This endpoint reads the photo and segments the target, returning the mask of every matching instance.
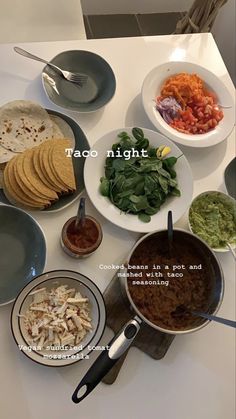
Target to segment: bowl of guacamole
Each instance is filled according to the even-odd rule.
[[[234,249],[236,246],[236,201],[231,197],[219,191],[207,191],[197,196],[193,201],[190,207],[188,216],[189,222],[189,227],[192,233],[198,236],[203,240],[215,251],[224,252],[229,251],[228,244],[230,244]]]

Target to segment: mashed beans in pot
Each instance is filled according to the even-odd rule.
[[[159,232],[157,236],[151,236],[139,244],[133,253],[129,261],[130,269],[128,269],[128,287],[132,300],[137,308],[147,320],[163,328],[173,330],[184,330],[198,325],[205,321],[187,312],[183,312],[180,316],[173,315],[179,306],[183,306],[190,310],[208,312],[210,295],[213,285],[212,274],[212,270],[207,258],[200,247],[196,245],[183,234],[176,232],[174,234],[173,249],[169,250],[168,240],[166,232]],[[162,275],[158,279],[149,275]],[[149,269],[139,269],[144,266]],[[177,277],[172,275],[178,273]],[[154,273],[159,271],[161,274]],[[155,269],[158,265],[159,269]]]

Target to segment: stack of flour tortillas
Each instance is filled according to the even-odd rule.
[[[0,107],[0,168],[2,171],[2,185],[5,194],[9,201],[14,204],[21,207],[31,209],[43,209],[48,207],[63,194],[73,193],[76,189],[72,159],[66,156],[65,148],[73,148],[73,132],[66,122],[57,117],[52,117],[38,104],[28,101],[15,101]]]

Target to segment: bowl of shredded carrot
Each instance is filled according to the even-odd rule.
[[[216,75],[205,68],[193,63],[181,62],[168,62],[153,69],[145,78],[142,88],[142,102],[147,115],[151,121],[161,133],[165,135],[177,143],[194,147],[208,147],[219,143],[227,138],[232,130],[234,125],[234,102],[230,93],[222,81]]]

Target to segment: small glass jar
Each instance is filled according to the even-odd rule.
[[[95,252],[100,245],[102,241],[103,236],[102,229],[100,225],[97,220],[90,216],[86,216],[84,222],[84,226],[77,229],[75,228],[76,217],[74,216],[67,221],[64,225],[62,229],[61,238],[61,244],[64,251],[69,255],[75,258],[84,258],[89,256]]]

